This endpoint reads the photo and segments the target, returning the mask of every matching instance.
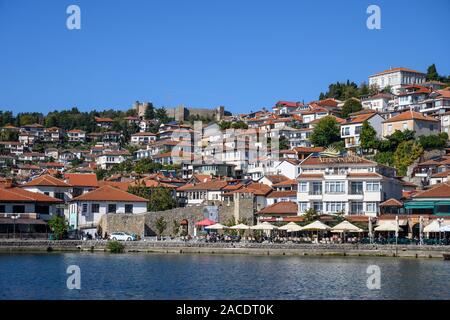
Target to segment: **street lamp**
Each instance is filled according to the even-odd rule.
[[[441,225],[444,221],[444,219],[442,218],[438,218],[437,221],[438,221],[439,229],[439,244],[441,244],[441,232],[440,228],[441,230]]]
[[[15,239],[16,220],[19,218],[20,218],[20,214],[12,214],[8,216],[12,219],[13,219],[13,238]],[[7,216],[9,215],[5,214],[5,218],[9,217]]]

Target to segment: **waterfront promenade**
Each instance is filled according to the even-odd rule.
[[[368,244],[314,244],[240,243],[216,243],[169,241],[136,241],[134,242],[122,242],[125,252],[148,253],[197,254],[229,254],[291,256],[373,256],[396,257],[425,258],[443,258],[443,254],[450,254],[450,246],[428,245],[390,245]],[[59,241],[41,240],[29,240],[9,239],[0,241],[0,252],[41,252],[64,251],[82,251],[103,252],[108,251],[107,246],[108,241],[102,240],[90,240],[86,241],[78,240],[63,240]]]

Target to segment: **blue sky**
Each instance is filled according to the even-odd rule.
[[[272,106],[277,100],[309,101],[317,99],[320,91],[326,91],[328,84],[340,80],[367,81],[368,75],[393,67],[403,66],[423,71],[434,62],[441,74],[450,74],[448,30],[448,15],[450,11],[450,0],[413,1],[409,0],[379,1],[348,0],[344,1],[258,0],[141,0],[81,0],[39,0],[0,0],[0,110],[11,110],[15,112],[36,111],[46,112],[76,106],[82,110],[111,108],[124,110],[129,108],[135,100],[151,101],[158,106],[175,106],[180,104],[199,107],[214,107],[223,104],[229,111],[242,113]],[[366,9],[372,3],[381,7],[382,30],[366,29]],[[66,9],[71,3],[81,7],[81,30],[67,30],[66,25]]]

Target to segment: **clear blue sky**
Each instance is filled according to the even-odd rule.
[[[213,107],[224,104],[229,111],[243,113],[263,107],[270,107],[278,100],[308,101],[316,99],[321,91],[326,91],[328,84],[340,80],[367,81],[368,75],[393,67],[403,66],[423,71],[434,62],[441,74],[450,74],[448,19],[450,12],[450,0],[413,1],[409,0],[383,1],[348,0],[344,1],[258,0],[141,0],[81,0],[28,0],[0,0],[0,110],[10,109],[15,112],[36,111],[46,112],[76,106],[83,110],[111,108],[127,110],[135,100],[152,101],[158,106],[174,106],[180,104],[201,107]],[[382,14],[382,30],[368,30],[366,26],[366,8],[371,4],[380,5]],[[66,25],[66,7],[75,3],[81,7],[81,30],[67,30]]]

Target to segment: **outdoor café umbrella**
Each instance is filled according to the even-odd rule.
[[[229,228],[229,229],[238,230],[246,230],[250,229],[250,226],[248,226],[244,224],[241,223],[241,224],[236,225]]]
[[[317,220],[313,222],[301,228],[303,229],[300,230],[305,231],[323,231],[330,230],[331,228],[323,223]]]
[[[440,232],[450,232],[450,225],[447,225],[443,226],[440,228]]]
[[[342,221],[342,222],[335,226],[331,228],[331,232],[335,233],[339,233],[343,234],[343,235],[344,243],[346,238],[345,233],[348,232],[359,232],[357,233],[363,232],[363,230],[347,221]]]
[[[228,229],[228,227],[223,225],[219,223],[215,223],[217,224],[210,225],[205,227],[205,229],[210,230],[219,230]]]
[[[289,222],[289,223],[283,226],[278,228],[279,230],[283,230],[289,232],[296,232],[302,230],[302,227],[297,224],[293,222]]]
[[[339,233],[352,232],[362,232],[364,231],[360,228],[347,221],[342,221],[342,222],[335,226],[331,228],[331,232]]]
[[[263,223],[258,224],[250,227],[250,229],[255,230],[272,230],[277,229],[277,227],[267,222],[263,222]]]
[[[436,233],[441,231],[441,229],[437,220],[433,220],[431,223],[424,227],[423,231],[427,233],[433,232],[437,232]]]
[[[404,230],[400,227],[394,222],[384,221],[385,222],[381,222],[379,226],[378,226],[373,230],[378,231],[395,232],[402,231]]]

